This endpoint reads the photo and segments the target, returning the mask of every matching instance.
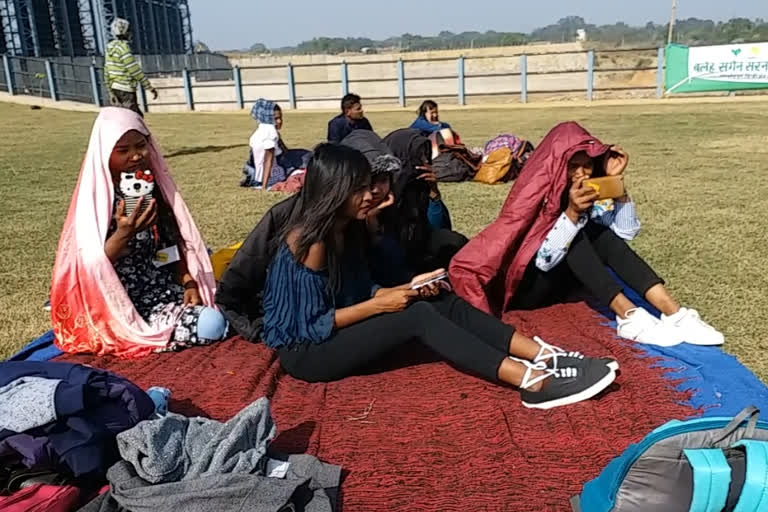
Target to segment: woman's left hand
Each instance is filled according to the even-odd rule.
[[[192,288],[189,288],[184,291],[184,295],[183,306],[197,306],[202,305],[202,300],[198,289],[196,287]]]
[[[607,176],[615,176],[623,174],[628,166],[629,158],[627,152],[618,146],[615,145],[610,147],[608,155],[605,161],[605,172]]]
[[[367,215],[369,218],[378,216],[381,211],[393,205],[395,201],[394,193],[390,192],[383,200],[380,204],[370,210]]]
[[[419,296],[422,298],[429,298],[437,296],[441,293],[441,290],[437,283],[432,283],[418,288]]]
[[[441,283],[439,282],[434,282],[429,284],[417,287],[417,290],[421,298],[428,298],[437,296],[442,292]],[[427,273],[415,276],[408,286],[412,288],[425,281],[428,281],[445,273],[445,269],[437,269],[437,270]]]
[[[431,165],[425,165],[421,166],[417,166],[416,169],[424,172],[418,176],[417,179],[422,180],[428,183],[430,187],[430,197],[434,199],[440,195],[438,187],[438,182],[436,174],[435,174]]]

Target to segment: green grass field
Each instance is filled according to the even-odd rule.
[[[690,104],[572,107],[491,110],[475,109],[442,112],[469,145],[480,145],[497,133],[516,133],[537,142],[557,121],[577,120],[605,142],[622,144],[632,157],[626,178],[645,227],[633,245],[665,279],[680,302],[694,307],[726,335],[726,350],[736,355],[763,379],[768,378],[768,359],[762,356],[763,341],[768,325],[768,262],[765,253],[768,194],[765,171],[768,158],[768,123],[765,113],[768,102],[727,102],[715,104]],[[49,316],[43,310],[58,239],[95,115],[0,104],[0,188],[2,192],[0,223],[0,360],[49,328]],[[215,249],[243,239],[269,206],[284,196],[238,188],[241,165],[247,155],[247,140],[254,126],[246,111],[238,114],[150,114],[148,122],[165,151],[174,176],[208,244]],[[457,228],[471,237],[494,219],[510,187],[464,184],[440,186]],[[328,114],[287,112],[282,136],[290,147],[310,147],[324,138]],[[373,113],[368,116],[380,135],[411,122],[412,112]]]

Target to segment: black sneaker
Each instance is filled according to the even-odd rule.
[[[561,357],[558,368],[550,368],[543,362],[533,363],[517,360],[529,366],[519,390],[523,406],[530,408],[547,409],[567,405],[590,399],[604,390],[615,380],[616,373],[600,360],[584,357],[577,364],[563,365],[564,361]],[[538,391],[531,391],[527,389],[538,382],[542,382],[542,388]],[[540,371],[544,373],[540,376],[535,378],[530,378],[532,371]]]
[[[534,363],[545,362],[548,367],[555,369],[559,367],[566,367],[577,363],[585,358],[583,354],[577,351],[572,351],[568,352],[559,347],[549,344],[539,337],[534,335],[533,340],[541,346],[540,350],[536,357],[533,361]],[[619,370],[619,364],[615,359],[604,357],[596,359],[615,372]]]
[[[586,358],[583,356],[579,359],[570,360],[566,357],[561,357],[558,361],[558,365],[563,367],[570,366],[578,365],[584,362],[584,359],[590,359],[598,362],[614,372],[618,373],[619,369],[619,365],[618,361],[612,358]]]

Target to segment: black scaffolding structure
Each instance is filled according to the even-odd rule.
[[[110,26],[115,17],[125,18],[131,23],[133,38],[133,49],[135,53],[145,55],[175,55],[193,53],[194,45],[188,0],[0,0],[0,52],[13,56],[34,57],[63,57],[102,56],[111,37]]]

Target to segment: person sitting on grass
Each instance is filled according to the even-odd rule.
[[[389,208],[380,215],[380,222],[384,232],[396,239],[404,252],[408,266],[415,273],[423,272],[430,268],[447,267],[451,259],[468,241],[465,236],[453,230],[452,222],[448,209],[442,200],[436,177],[433,171],[431,145],[430,140],[413,129],[399,129],[386,136],[384,140],[392,152],[402,163],[402,169],[393,176],[393,190],[396,202],[393,208]]]
[[[297,204],[278,241],[279,247],[269,267],[264,292],[264,342],[278,352],[281,365],[292,376],[310,382],[334,381],[363,371],[394,348],[418,340],[456,367],[494,383],[517,386],[525,407],[547,409],[588,399],[603,391],[615,378],[617,361],[571,355],[538,339],[531,339],[496,319],[477,310],[436,283],[423,284],[441,274],[441,270],[415,277],[413,281],[393,288],[379,288],[371,279],[365,259],[366,235],[364,221],[368,215],[372,201],[370,165],[360,152],[340,145],[322,144],[315,149]]]
[[[685,342],[702,345],[721,345],[724,341],[723,335],[701,320],[696,310],[681,307],[664,286],[664,282],[648,264],[630,248],[626,241],[635,237],[640,227],[630,195],[598,201],[598,191],[583,184],[590,177],[623,175],[628,165],[628,154],[619,147],[604,145],[575,122],[559,124],[547,135],[528,160],[508,196],[498,220],[473,239],[454,258],[451,265],[451,281],[463,297],[486,311],[504,312],[511,309],[533,309],[560,302],[578,289],[583,289],[617,315],[617,336],[641,343],[669,346]],[[662,313],[660,320],[629,300],[624,293],[622,280]],[[497,309],[503,291],[501,309]]]
[[[447,123],[440,121],[439,116],[438,104],[432,100],[425,100],[420,106],[417,112],[417,119],[411,124],[410,128],[416,130],[420,131],[423,135],[428,136],[433,133],[445,129],[449,129],[452,127]]]
[[[274,184],[287,180],[287,173],[277,162],[278,157],[282,154],[284,146],[281,142],[279,131],[282,127],[282,110],[276,103],[262,98],[256,101],[251,111],[251,117],[259,123],[257,128],[251,136],[249,141],[250,151],[250,156],[243,169],[243,177],[240,182],[240,186],[269,190]]]
[[[399,236],[381,222],[385,220],[381,213],[396,202],[393,186],[395,177],[404,172],[402,162],[393,155],[389,147],[373,132],[360,130],[351,133],[342,141],[342,145],[358,150],[365,156],[371,167],[371,181],[372,207],[366,220],[369,236],[370,247],[368,254],[372,275],[375,281],[385,285],[399,284],[412,278],[414,274],[406,263],[405,254],[400,244]]]
[[[269,209],[257,224],[237,251],[219,281],[216,297],[216,302],[234,330],[244,338],[254,342],[261,342],[263,322],[263,292],[267,268],[276,253],[276,242],[297,204],[299,196],[294,195],[278,203]],[[362,152],[369,161],[375,171],[372,181],[372,192],[377,205],[387,202],[368,217],[370,244],[369,254],[373,273],[381,284],[398,284],[411,278],[416,273],[406,264],[405,251],[401,248],[399,235],[392,229],[384,230],[379,214],[394,204],[393,182],[395,176],[403,172],[402,162],[392,155],[390,148],[372,131],[360,130],[353,132],[345,138],[342,144]],[[426,198],[422,198],[420,224],[428,224]],[[424,170],[410,168],[405,172],[422,174]],[[425,253],[421,253],[422,258],[432,258]],[[396,218],[397,212],[386,212]],[[420,154],[427,150],[421,145]],[[417,134],[421,141],[426,140]],[[419,266],[426,267],[428,262]],[[432,246],[426,245],[425,250]]]
[[[348,135],[356,130],[364,130],[373,131],[371,124],[364,116],[360,95],[352,94],[347,94],[342,98],[341,105],[341,113],[329,121],[328,125],[327,142],[339,143]]]
[[[297,202],[298,194],[294,194],[271,207],[260,220],[234,255],[219,281],[215,298],[216,303],[237,334],[252,342],[260,342],[263,323],[263,313],[262,300],[267,268],[276,251],[275,240],[287,222]]]
[[[113,354],[122,357],[138,357],[154,352],[208,344],[225,338],[228,323],[214,306],[215,283],[208,253],[194,222],[169,173],[167,165],[142,118],[130,110],[109,107],[102,110],[95,122],[87,151],[60,238],[51,287],[51,318],[57,346],[66,352],[78,353]]]

